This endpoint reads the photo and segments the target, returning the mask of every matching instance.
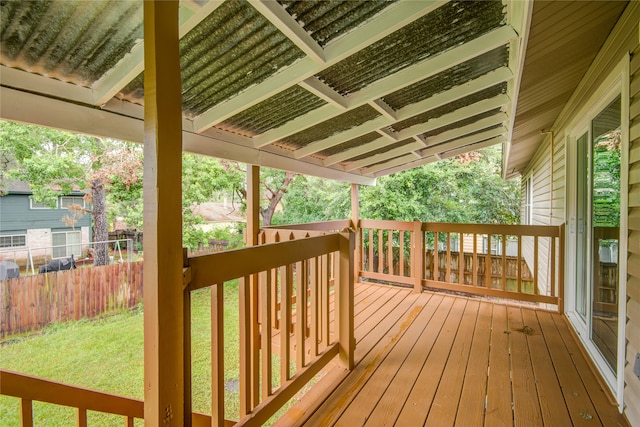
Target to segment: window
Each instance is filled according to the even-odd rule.
[[[30,208],[33,209],[55,209],[58,207],[58,203],[57,198],[54,203],[55,204],[51,204],[46,202],[37,202],[30,198]]]
[[[531,175],[525,179],[524,186],[524,207],[523,224],[527,225],[531,225],[533,221],[533,180]]]
[[[52,258],[59,258],[70,257],[72,254],[77,257],[81,256],[82,250],[82,244],[81,246],[82,239],[80,231],[67,231],[63,232],[52,232],[52,245],[53,247]]]
[[[0,236],[0,248],[22,247],[26,246],[26,235],[22,234],[20,235],[4,235]]]
[[[78,205],[82,207],[83,208],[85,208],[85,204],[84,197],[82,196],[64,196],[60,197],[60,208],[66,208],[73,205]]]

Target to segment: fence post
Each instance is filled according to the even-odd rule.
[[[354,328],[354,262],[353,257],[355,246],[355,234],[351,231],[340,234],[339,283],[336,306],[340,309],[338,313],[339,355],[340,361],[346,369],[352,370],[354,366],[354,351],[355,347]]]
[[[413,253],[411,258],[413,267],[412,272],[414,280],[414,291],[420,293],[422,292],[422,281],[424,274],[425,241],[424,234],[422,230],[422,222],[417,220],[414,223],[414,228],[413,232],[414,236],[414,242],[412,246]]]

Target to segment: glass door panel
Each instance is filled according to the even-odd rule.
[[[591,259],[591,339],[612,368],[616,372],[619,288],[618,257],[620,214],[620,171],[621,113],[621,101],[619,96],[592,120],[592,136],[590,169],[592,170],[591,177],[590,233]]]
[[[577,139],[577,166],[576,170],[577,186],[577,206],[576,219],[577,217],[576,242],[577,259],[576,266],[576,298],[575,303],[576,311],[580,316],[583,322],[586,322],[589,278],[587,274],[588,269],[587,250],[588,241],[587,234],[588,200],[589,176],[588,162],[589,146],[589,134],[586,132]]]

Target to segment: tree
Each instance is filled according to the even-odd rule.
[[[19,123],[0,121],[0,146],[2,153],[2,189],[6,179],[18,179],[29,183],[35,200],[53,205],[58,195],[69,194],[74,188],[91,189],[90,201],[93,205],[94,241],[108,241],[108,229],[105,187],[116,181],[126,188],[136,184],[139,180],[142,163],[141,151],[132,144]],[[94,249],[94,265],[104,265],[108,263],[108,248],[106,244],[98,244]],[[73,216],[67,216],[66,221],[73,223]]]

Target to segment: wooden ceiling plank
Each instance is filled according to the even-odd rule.
[[[444,153],[465,146],[471,145],[487,140],[497,140],[504,141],[504,133],[488,138],[486,136],[476,135],[467,139],[453,141],[433,147],[429,147],[425,149],[420,152],[423,157],[428,157],[434,155]]]
[[[465,126],[450,130],[434,136],[426,138],[425,143],[426,141],[427,146],[432,146],[455,139],[462,137],[471,133],[507,122],[508,118],[506,114],[501,112],[495,115],[478,121]]]
[[[377,154],[357,161],[352,162],[345,166],[345,171],[349,172],[354,170],[363,168],[386,160],[394,158],[407,153],[413,154],[413,151],[424,147],[420,142],[416,141],[417,142],[410,143],[404,146],[395,148],[384,153]]]
[[[355,157],[374,151],[390,144],[389,139],[382,137],[366,144],[361,145],[327,157],[324,161],[324,166],[330,166]]]
[[[309,144],[304,147],[297,149],[294,153],[293,157],[299,159],[340,144],[346,141],[369,133],[374,129],[390,125],[390,122],[388,118],[384,116],[380,116],[363,124],[352,128],[348,130],[321,140]]]
[[[144,41],[140,40],[132,49],[131,52],[126,55],[110,70],[92,85],[94,105],[103,106],[108,100],[112,98],[144,70]],[[194,12],[192,9],[194,4],[184,5],[180,7],[180,20],[179,37],[181,38],[194,28],[223,3],[216,0],[212,0],[205,4]]]
[[[310,58],[316,63],[323,64],[326,62],[323,48],[314,40],[311,36],[278,2],[270,0],[251,0],[250,4],[269,21]]]
[[[505,142],[503,137],[497,137],[491,139],[474,144],[465,146],[445,152],[440,154],[441,159],[446,159],[460,155],[471,151],[475,151],[498,144]]]

